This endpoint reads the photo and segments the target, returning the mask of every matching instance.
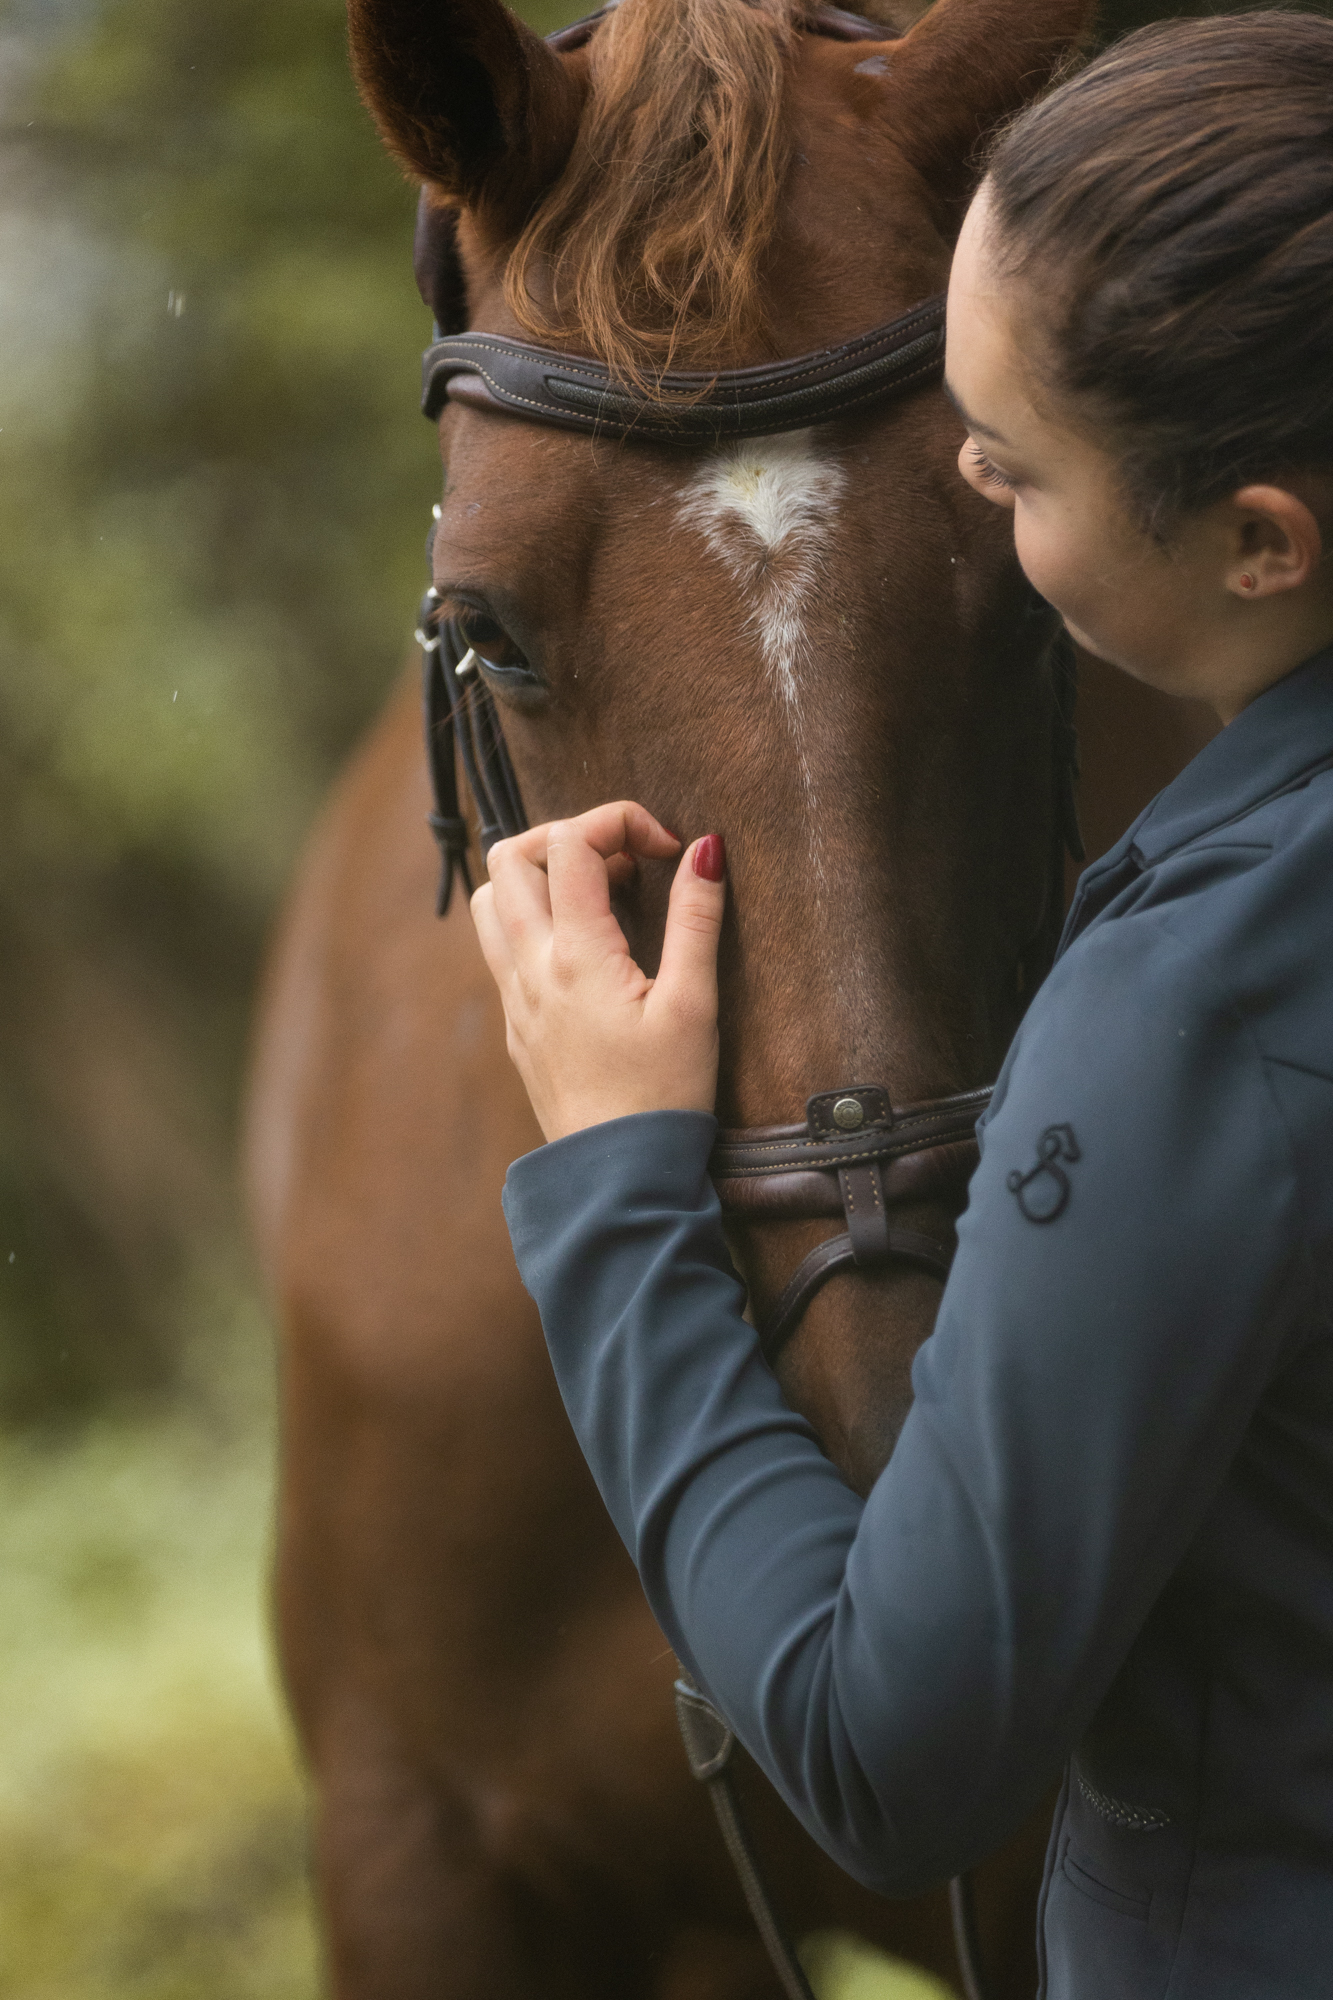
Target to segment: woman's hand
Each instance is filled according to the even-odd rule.
[[[658,976],[649,980],[635,963],[610,904],[611,889],[632,874],[637,857],[666,859],[681,843],[637,804],[620,801],[496,844],[489,855],[489,881],[472,896],[473,921],[505,1009],[508,1047],[548,1141],[608,1119],[655,1109],[713,1110],[718,1062],[716,955],[725,899],[723,843],[714,835],[693,843],[682,856],[672,889]]]

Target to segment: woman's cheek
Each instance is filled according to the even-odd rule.
[[[1034,588],[1062,615],[1080,622],[1079,612],[1087,608],[1089,577],[1087,566],[1078,562],[1063,536],[1056,532],[1038,509],[1026,504],[1020,494],[1015,513],[1015,548],[1021,567]]]

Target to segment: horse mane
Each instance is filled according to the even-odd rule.
[[[788,53],[800,0],[623,0],[599,28],[590,48],[590,91],[578,136],[565,171],[531,215],[509,261],[505,284],[508,305],[527,333],[544,344],[582,338],[619,378],[644,390],[659,371],[673,367],[723,367],[767,344],[762,270],[792,152],[783,112]]]

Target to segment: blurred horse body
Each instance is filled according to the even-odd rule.
[[[539,1142],[462,901],[437,924],[416,691],[403,688],[345,776],[310,850],[269,971],[252,1092],[250,1159],[255,1212],[285,1320],[279,1615],[284,1666],[316,1785],[318,1865],[339,2000],[764,2000],[776,1990],[674,1732],[671,1660],[574,1444],[505,1237],[498,1196],[509,1161]],[[941,396],[926,393],[814,431],[693,455],[569,436],[454,404],[440,420],[448,476],[434,555],[437,587],[513,672],[495,691],[532,822],[636,796],[682,835],[725,834],[733,895],[722,963],[722,1121],[736,1126],[799,1118],[810,1090],[883,1081],[903,1103],[989,1081],[1021,1011],[1025,956],[1044,919],[1052,835],[1051,687],[1007,524],[956,477],[960,427]],[[727,110],[775,190],[769,222],[735,239],[758,273],[749,319],[713,288],[707,365],[738,365],[842,341],[942,290],[977,137],[1046,78],[1085,26],[1085,0],[942,0],[909,35],[851,44],[803,31],[799,17],[730,0],[627,0],[584,50],[555,56],[491,0],[354,0],[353,48],[364,92],[393,150],[455,206],[470,326],[527,334],[508,274],[520,237],[542,313],[541,207],[587,167],[580,149]],[[891,1450],[939,1286],[902,1267],[835,1279],[815,1301],[781,1365],[784,1387],[854,1483],[866,1488]],[[951,1976],[943,1895],[890,1907],[843,1878],[751,1778],[776,1892],[794,1930],[843,1924]],[[1189,719],[1096,676],[1083,732],[1093,839],[1108,839],[1193,747]],[[1031,1893],[1043,1837],[1039,1824],[983,1873],[980,1917],[999,1996],[1032,1990]],[[770,1222],[745,1228],[734,1251],[761,1312],[826,1226]],[[669,870],[646,868],[618,907],[635,952],[654,963]],[[909,1219],[938,1231],[952,1220],[927,1206]]]

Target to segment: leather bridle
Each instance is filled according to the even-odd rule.
[[[610,441],[697,451],[733,439],[774,435],[878,407],[940,378],[943,368],[945,301],[940,295],[846,343],[764,366],[718,372],[682,371],[661,374],[650,397],[634,392],[597,360],[467,328],[465,291],[453,236],[454,216],[423,194],[418,213],[417,274],[437,314],[436,337],[423,356],[423,413],[435,419],[448,401]],[[973,1129],[991,1094],[983,1088],[896,1109],[883,1086],[853,1084],[810,1096],[805,1124],[722,1131],[709,1164],[724,1212],[739,1221],[843,1218],[846,1228],[807,1255],[759,1330],[765,1353],[773,1360],[817,1292],[835,1273],[903,1260],[946,1277],[952,1243],[895,1225],[893,1211],[929,1200],[960,1210],[978,1154]],[[423,647],[425,731],[435,802],[430,822],[443,855],[438,913],[448,910],[456,873],[470,891],[469,827],[460,807],[455,752],[477,811],[482,851],[529,826],[495,702],[454,621],[439,622],[434,589],[422,601],[417,635]],[[1052,724],[1056,796],[1052,860],[1044,921],[1024,960],[1029,991],[1047,967],[1059,931],[1065,850],[1082,859],[1074,802],[1073,661],[1068,647],[1057,647]],[[809,15],[806,30],[841,40],[885,40],[884,27],[830,7]],[[557,49],[582,47],[609,8],[548,38]]]
[[[423,358],[423,412],[436,418],[447,401],[626,444],[697,450],[732,439],[779,434],[867,410],[939,379],[943,370],[944,300],[941,295],[840,346],[740,371],[663,373],[652,396],[636,394],[597,360],[468,329],[465,289],[454,239],[454,212],[432,203],[424,190],[418,212],[417,276],[436,313],[436,336]],[[821,1243],[802,1261],[758,1332],[772,1362],[821,1287],[836,1273],[905,1261],[946,1278],[953,1243],[897,1225],[894,1212],[929,1201],[960,1212],[978,1155],[974,1125],[991,1098],[987,1087],[896,1108],[883,1085],[851,1084],[810,1096],[804,1123],[720,1131],[709,1168],[724,1212],[738,1222],[843,1219],[845,1229]],[[441,619],[434,588],[421,600],[417,636],[423,650],[425,737],[435,805],[429,819],[443,860],[437,911],[446,914],[457,876],[470,894],[469,825],[459,802],[458,763],[475,806],[482,852],[529,827],[493,697],[456,622]],[[694,1773],[714,1788],[714,1802],[748,1897],[788,1994],[810,1993],[768,1904],[726,1774],[731,1734],[695,1689],[678,1682],[678,1710]],[[1038,931],[1021,958],[1029,991],[1050,965],[1061,924],[1065,853],[1083,860],[1075,803],[1074,665],[1072,647],[1056,638],[1052,651],[1053,835],[1045,911]],[[950,1884],[956,1939],[969,2000],[982,1993],[968,1883]],[[823,6],[805,18],[805,30],[841,40],[885,40],[884,26]],[[559,50],[582,46],[610,7],[547,38]]]
[[[595,436],[681,448],[709,448],[731,439],[767,436],[830,420],[897,395],[938,376],[942,369],[945,299],[937,295],[901,318],[841,345],[771,365],[716,372],[668,371],[655,378],[656,397],[651,402],[618,385],[604,363],[480,332],[464,332],[434,341],[423,357],[423,413],[436,418],[448,399]]]

